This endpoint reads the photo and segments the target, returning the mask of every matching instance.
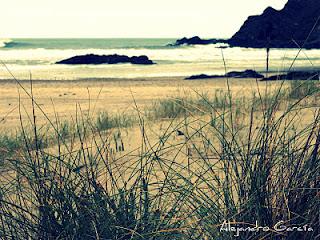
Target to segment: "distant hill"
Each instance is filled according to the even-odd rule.
[[[320,48],[320,0],[289,0],[283,9],[279,11],[269,7],[261,15],[249,17],[240,29],[228,42],[232,46],[259,48],[263,48],[268,46],[274,48],[296,48],[303,45],[304,48]]]

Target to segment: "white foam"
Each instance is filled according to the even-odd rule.
[[[227,65],[228,71],[235,70],[254,69],[260,71],[265,70],[266,60],[266,49],[260,49],[230,48],[221,49],[214,45],[199,45],[197,46],[188,46],[173,48],[147,49],[146,48],[132,49],[64,49],[17,49],[13,48],[7,49],[0,49],[0,58],[4,62],[17,74],[24,74],[32,71],[34,76],[49,79],[57,77],[62,77],[66,79],[84,77],[129,77],[152,76],[173,76],[190,75],[203,73],[210,74],[219,74],[224,73],[224,65],[222,59],[222,51]],[[151,66],[145,66],[125,64],[114,65],[82,66],[55,65],[54,63],[58,61],[78,55],[84,55],[89,53],[98,54],[119,54],[131,56],[146,55],[158,64]],[[290,66],[298,51],[293,49],[272,49],[270,53],[270,70],[286,69]],[[312,67],[311,63],[315,66],[320,66],[320,50],[303,50],[300,54],[294,65],[296,67]],[[4,77],[5,73],[0,71],[0,79]]]

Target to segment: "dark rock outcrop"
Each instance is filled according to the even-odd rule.
[[[189,38],[183,37],[185,38],[179,39],[175,42],[176,43],[169,45],[172,46],[189,45],[205,45],[212,44],[221,43],[225,42],[225,40],[215,39],[201,39],[200,37],[196,36],[195,37]]]
[[[286,74],[283,74],[271,76],[267,78],[263,78],[262,81],[267,81],[284,80],[320,80],[320,73],[318,72],[314,72],[298,71],[294,71]]]
[[[202,74],[198,75],[193,75],[189,77],[185,78],[185,80],[196,80],[205,79],[209,79],[222,78],[226,76],[222,75],[213,75]]]
[[[264,76],[253,70],[247,70],[243,71],[233,71],[226,74],[226,77],[233,78],[263,78]]]
[[[130,57],[123,55],[116,55],[118,54],[110,55],[103,55],[87,54],[89,55],[84,55],[72,57],[55,63],[58,64],[68,64],[72,65],[87,64],[109,64],[128,63],[146,65],[154,64],[154,62],[150,60],[147,56],[136,56]]]
[[[250,16],[240,29],[228,42],[232,46],[259,48],[271,47],[272,48],[296,48],[300,47],[307,48],[320,48],[320,23],[319,19],[320,13],[320,4],[319,0],[288,0],[288,2],[282,10],[278,11],[270,7],[265,10],[262,15],[256,16]]]
[[[247,70],[243,71],[236,71],[228,72],[227,74],[223,75],[205,75],[207,74],[194,75],[190,77],[184,78],[187,80],[207,79],[224,78],[226,77],[231,78],[254,78],[259,79],[264,78],[264,76],[253,70]]]

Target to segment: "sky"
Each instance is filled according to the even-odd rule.
[[[189,37],[194,36],[224,38],[230,37],[238,30],[249,15],[261,14],[266,7],[271,6],[280,10],[288,0],[171,0],[6,0],[1,3],[0,26],[0,38],[15,38],[19,37],[42,38],[110,38],[124,37],[140,38],[144,37],[157,38],[176,38],[185,36]]]

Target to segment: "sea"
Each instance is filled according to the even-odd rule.
[[[150,38],[142,39],[130,38],[122,39],[23,39],[0,39],[0,80],[11,79],[13,74],[17,79],[29,79],[31,73],[33,79],[50,80],[62,80],[123,78],[169,77],[188,76],[200,74],[223,74],[228,71],[251,69],[261,72],[266,72],[266,49],[258,49],[231,47],[225,44],[220,44],[185,46],[171,46],[177,39],[167,39],[163,38],[155,39]],[[270,49],[270,72],[281,72],[289,70],[314,69],[320,69],[320,50],[278,49]],[[58,61],[78,55],[92,54],[118,54],[132,56],[146,55],[157,64],[148,66],[127,64],[104,65],[62,65],[54,64]]]

